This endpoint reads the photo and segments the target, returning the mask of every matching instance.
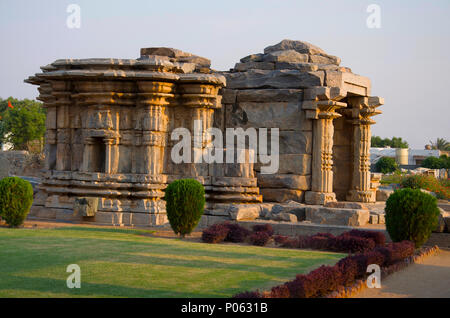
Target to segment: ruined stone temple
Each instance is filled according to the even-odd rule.
[[[166,223],[164,190],[168,183],[179,178],[195,178],[205,186],[207,202],[204,219],[253,219],[261,217],[269,202],[297,202],[299,206],[314,207],[301,219],[319,223],[362,225],[369,221],[369,215],[360,204],[347,205],[346,201],[364,203],[375,202],[377,181],[370,172],[370,128],[373,116],[382,113],[376,108],[383,104],[383,99],[371,95],[371,84],[368,78],[355,74],[348,68],[340,66],[340,59],[307,42],[285,40],[267,48],[262,52],[243,57],[229,72],[212,71],[209,59],[171,48],[142,48],[138,59],[62,59],[40,68],[42,72],[28,78],[25,82],[39,86],[40,98],[47,110],[46,135],[46,167],[30,216],[68,220],[84,218],[98,223],[133,225],[157,225]],[[224,132],[228,128],[279,128],[279,166],[277,172],[270,174],[260,173],[264,163],[247,160],[243,163],[174,163],[170,156],[175,143],[170,136],[175,128],[185,127],[195,136],[194,121],[202,122],[202,131],[215,127]],[[204,134],[199,142],[192,141],[192,148],[206,152],[212,139]],[[90,205],[94,213],[79,208],[82,204]],[[253,152],[247,149],[244,153],[247,159]],[[230,150],[224,147],[223,156]]]

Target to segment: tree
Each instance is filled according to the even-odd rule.
[[[431,156],[424,159],[421,165],[423,167],[431,169],[439,169],[444,168],[445,162],[445,161],[441,159],[436,157]]]
[[[434,142],[430,140],[431,145],[432,147],[432,149],[444,150],[445,151],[450,151],[450,142],[443,138],[437,138],[435,142]]]
[[[29,150],[30,142],[42,139],[45,133],[45,127],[46,113],[41,103],[28,99],[20,100],[10,97],[5,100],[0,99],[0,143],[10,142],[15,150]],[[12,108],[8,106],[10,104]]]
[[[401,137],[392,137],[392,139],[386,138],[382,139],[381,137],[377,136],[372,136],[371,141],[371,146],[374,147],[381,147],[402,148],[408,148],[409,146],[408,142],[404,140],[403,141]]]
[[[376,171],[384,173],[384,174],[393,172],[397,170],[398,168],[398,166],[394,159],[389,157],[382,157],[376,162],[375,167]]]

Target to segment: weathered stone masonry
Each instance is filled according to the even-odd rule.
[[[340,67],[340,58],[326,54],[322,49],[305,42],[285,40],[275,45],[265,48],[263,53],[253,54],[243,58],[230,72],[223,73],[227,79],[227,85],[223,92],[223,107],[215,113],[223,129],[227,127],[248,127],[265,128],[276,127],[280,129],[280,168],[278,173],[270,175],[257,174],[258,184],[265,201],[282,201],[292,200],[309,204],[321,204],[338,199],[344,201],[375,202],[375,190],[371,185],[371,178],[369,169],[370,125],[374,123],[369,117],[381,113],[376,107],[384,103],[381,98],[370,96],[371,83],[368,78],[354,74],[346,67]],[[254,167],[258,171],[259,165]]]
[[[283,202],[291,200],[316,205],[337,201],[375,202],[376,181],[372,180],[369,168],[370,127],[374,122],[371,117],[380,113],[377,107],[383,104],[383,99],[371,96],[370,79],[352,73],[349,68],[339,66],[341,60],[306,42],[285,40],[258,53],[245,57],[228,72],[214,72],[208,59],[170,48],[149,48],[141,50],[141,57],[135,60],[111,59],[73,59],[59,60],[42,68],[41,72],[25,81],[39,86],[40,98],[47,110],[46,161],[45,174],[32,210],[32,215],[45,218],[72,219],[81,217],[73,213],[74,202],[80,197],[97,198],[98,206],[94,221],[101,223],[128,224],[164,224],[167,220],[165,214],[164,189],[170,181],[180,178],[192,177],[202,182],[207,192],[207,213],[226,217],[232,214],[229,204],[253,204],[261,202]],[[206,163],[173,163],[169,155],[175,142],[169,139],[174,128],[187,127],[194,134],[194,120],[202,119],[203,131],[214,126],[225,132],[225,128],[279,128],[279,171],[274,174],[261,174],[261,163],[210,164]],[[206,152],[212,140],[205,140],[201,143],[192,142],[192,147]]]

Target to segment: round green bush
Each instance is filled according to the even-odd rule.
[[[395,242],[399,242],[404,240],[408,240],[414,242],[415,246],[419,247],[427,241],[433,229],[437,227],[439,211],[436,198],[429,194],[425,193],[418,189],[405,188],[397,190],[391,194],[386,202],[385,215],[386,228],[391,238]]]
[[[205,200],[205,193],[203,185],[195,179],[181,179],[170,183],[165,192],[166,208],[168,218],[171,226],[174,232],[182,237],[192,232],[199,222],[204,210]]]
[[[30,210],[33,200],[33,189],[30,183],[27,181],[17,177],[8,177],[0,180],[0,215],[10,227],[16,227],[22,224]]]
[[[398,166],[394,159],[389,157],[382,157],[376,162],[375,167],[376,171],[379,172],[384,173],[384,174],[393,172],[397,170],[398,168]]]

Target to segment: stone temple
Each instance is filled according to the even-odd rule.
[[[361,218],[361,203],[374,203],[376,198],[377,179],[370,171],[370,145],[372,116],[382,113],[376,108],[384,103],[382,98],[371,95],[371,83],[368,78],[355,74],[348,68],[340,66],[340,59],[307,42],[284,40],[279,43],[265,48],[264,52],[245,56],[229,72],[212,71],[209,59],[171,48],[142,48],[138,59],[61,59],[41,68],[42,72],[28,78],[25,82],[39,86],[40,98],[47,110],[46,135],[46,168],[30,215],[34,217],[67,220],[83,219],[105,224],[142,225],[158,225],[166,223],[164,190],[168,183],[179,178],[195,178],[205,186],[207,201],[204,218],[256,219],[268,202],[299,202],[298,206],[315,207],[305,214],[312,222],[361,225],[368,222],[369,212]],[[173,162],[170,154],[177,141],[171,139],[172,132],[179,127],[187,128],[195,138],[195,123],[200,119],[203,133],[209,128],[217,128],[224,132],[230,128],[270,128],[279,128],[279,164],[277,172],[270,174],[260,173],[264,164],[247,160],[242,163]],[[210,148],[211,136],[203,134],[199,139],[192,138],[191,147],[203,153]],[[243,152],[247,159],[254,153],[248,149]],[[230,150],[225,147],[223,151],[224,158]],[[334,214],[331,218],[321,217],[328,213]]]

